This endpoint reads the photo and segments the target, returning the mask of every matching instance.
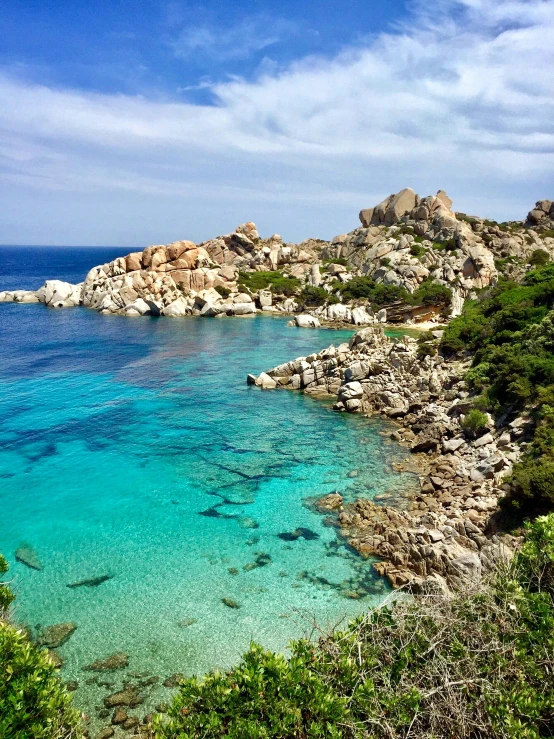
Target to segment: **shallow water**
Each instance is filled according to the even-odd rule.
[[[165,676],[178,671],[190,674],[234,664],[252,639],[282,651],[291,639],[309,632],[312,619],[325,626],[354,615],[380,600],[388,590],[369,565],[337,539],[336,531],[305,502],[335,490],[350,498],[404,489],[413,482],[411,475],[394,473],[390,465],[406,454],[387,439],[383,422],[331,412],[330,404],[288,391],[265,391],[246,385],[245,376],[349,338],[352,332],[288,328],[285,319],[265,316],[229,319],[164,319],[103,316],[82,308],[53,311],[40,305],[0,305],[2,352],[0,372],[0,549],[10,562],[15,580],[18,619],[34,627],[71,620],[79,627],[59,652],[65,661],[64,677],[80,679],[76,702],[89,708],[110,690],[87,682],[81,666],[120,650],[130,655],[129,673]],[[33,546],[45,569],[37,572],[14,560],[14,550],[23,543]],[[105,574],[112,577],[96,587],[67,588],[69,583]],[[151,688],[146,707],[165,699],[164,688]],[[230,608],[221,599],[232,599],[240,608]]]

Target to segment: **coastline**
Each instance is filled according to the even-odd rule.
[[[497,531],[494,523],[504,491],[503,482],[520,456],[519,441],[525,433],[526,418],[515,418],[508,427],[495,428],[492,419],[480,433],[470,432],[461,425],[470,406],[463,379],[468,363],[460,360],[447,362],[440,357],[417,358],[417,342],[409,337],[389,339],[380,327],[359,330],[346,346],[332,347],[269,370],[254,381],[265,389],[284,388],[298,390],[317,396],[327,395],[336,396],[335,410],[384,417],[397,425],[390,437],[410,449],[419,472],[419,489],[405,497],[405,509],[360,498],[353,503],[344,504],[341,496],[325,496],[315,506],[336,519],[343,537],[363,556],[377,556],[381,560],[373,565],[379,574],[386,576],[393,587],[407,587],[415,592],[437,589],[444,591],[456,588],[465,580],[477,579],[500,560],[511,557],[518,544],[518,538]]]

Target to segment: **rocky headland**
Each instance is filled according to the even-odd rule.
[[[410,337],[388,338],[381,327],[368,327],[356,333],[349,342],[285,363],[248,380],[264,389],[287,388],[314,394],[329,394],[335,397],[334,410],[372,415],[379,414],[398,424],[391,436],[400,443],[409,445],[415,456],[420,474],[418,488],[388,505],[363,498],[344,506],[341,495],[331,494],[315,503],[320,511],[334,513],[342,533],[352,546],[365,556],[380,557],[373,567],[395,586],[408,586],[414,590],[429,588],[450,589],[466,577],[476,579],[502,557],[509,557],[517,544],[516,537],[498,532],[494,522],[500,500],[506,493],[504,481],[521,455],[520,443],[524,441],[531,422],[524,416],[503,419],[496,423],[487,413],[483,427],[471,429],[465,423],[473,402],[463,380],[470,363],[468,359],[446,360],[441,354],[420,356],[418,341]],[[437,342],[442,331],[436,331],[434,338]]]
[[[525,221],[498,223],[452,211],[452,200],[443,192],[422,198],[408,187],[374,207],[360,211],[360,227],[329,240],[309,239],[298,244],[286,243],[278,234],[262,239],[253,223],[242,224],[233,233],[198,244],[183,239],[167,245],[155,245],[92,269],[80,285],[49,279],[38,291],[14,290],[0,292],[0,302],[41,303],[54,309],[82,305],[103,313],[131,316],[151,315],[175,317],[194,316],[252,315],[258,312],[296,313],[295,325],[311,327],[324,323],[359,326],[390,322],[409,324],[441,320],[446,315],[459,315],[465,298],[498,280],[499,271],[512,270],[538,250],[554,253],[553,204],[546,200],[538,202]],[[442,286],[451,292],[437,301],[437,286]]]

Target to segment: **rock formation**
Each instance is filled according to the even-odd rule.
[[[417,358],[417,340],[409,338],[389,339],[379,326],[360,330],[349,342],[281,365],[264,373],[266,389],[272,379],[276,387],[304,390],[309,393],[330,393],[336,397],[334,408],[339,411],[380,414],[401,424],[391,435],[399,442],[409,444],[421,465],[420,489],[407,497],[407,509],[385,506],[363,499],[340,509],[342,501],[328,496],[318,503],[321,511],[340,508],[339,523],[350,544],[364,555],[377,555],[382,559],[374,566],[396,586],[409,584],[411,588],[438,587],[442,589],[455,586],[457,580],[477,576],[502,556],[508,556],[516,542],[509,536],[487,538],[486,533],[488,522],[504,492],[502,485],[520,454],[518,441],[524,438],[528,419],[518,417],[503,429],[496,429],[492,421],[478,434],[465,430],[462,422],[471,405],[462,378],[468,366],[461,361],[447,361],[441,356]]]
[[[359,326],[387,322],[441,321],[442,306],[422,305],[387,305],[385,313],[366,299],[343,300],[339,287],[357,276],[368,277],[377,284],[402,288],[413,294],[423,283],[431,280],[452,290],[451,315],[458,315],[466,298],[474,291],[496,283],[500,262],[524,262],[539,247],[554,256],[553,201],[540,200],[525,221],[500,224],[452,211],[452,202],[444,191],[422,198],[408,187],[360,213],[361,226],[328,242],[311,238],[299,244],[285,243],[279,234],[262,240],[253,222],[242,224],[232,233],[198,244],[185,240],[146,248],[92,269],[81,284],[75,285],[51,279],[37,291],[15,290],[0,292],[0,302],[43,303],[50,307],[68,307],[81,304],[104,313],[116,313],[128,316],[159,315],[176,318],[188,315],[216,316],[253,314],[260,311],[310,314],[309,318],[302,318],[294,325],[313,326],[318,322],[354,324]],[[269,284],[261,289],[249,290],[240,273],[271,272],[296,280],[296,295],[283,294]],[[319,290],[324,299],[311,305],[304,288]]]

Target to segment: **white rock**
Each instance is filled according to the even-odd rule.
[[[277,387],[276,381],[266,373],[262,372],[258,377],[255,382],[255,384],[263,389],[273,389]]]
[[[182,317],[187,315],[191,313],[191,309],[188,304],[184,297],[180,297],[171,303],[167,306],[163,308],[162,313],[163,315],[171,317]]]
[[[374,323],[374,316],[372,311],[371,315],[364,307],[360,306],[352,309],[351,314],[351,319],[353,324],[357,325],[365,325]]]
[[[320,323],[317,317],[307,314],[300,314],[295,317],[295,322],[296,326],[303,328],[316,328],[320,327]]]

